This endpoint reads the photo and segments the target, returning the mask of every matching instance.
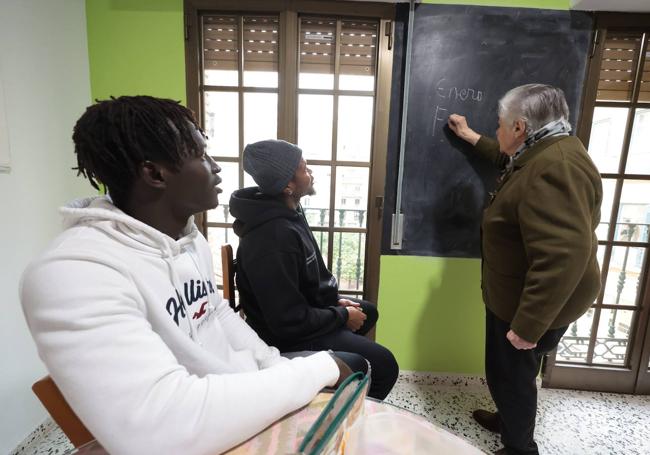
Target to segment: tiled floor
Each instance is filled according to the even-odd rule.
[[[73,447],[67,438],[56,424],[49,418],[41,425],[21,444],[10,454],[13,455],[46,455],[44,454],[52,455],[63,454],[67,451],[72,449]]]
[[[582,455],[588,454],[601,455],[646,455],[650,454],[650,396],[637,396],[551,389],[539,389],[536,439],[541,454]],[[479,408],[494,410],[484,379],[402,372],[399,381],[387,399],[391,403],[408,409],[425,417],[434,423],[447,428],[457,435],[463,436],[478,447],[489,453],[501,447],[498,436],[483,429],[474,422],[471,416],[472,410]]]
[[[582,455],[588,454],[601,455],[650,455],[650,396],[638,396],[559,390],[540,389],[536,438],[541,454]],[[489,454],[500,447],[498,436],[481,429],[471,418],[471,410],[478,408],[492,409],[491,401],[486,387],[482,379],[408,372],[402,372],[398,382],[388,398],[388,402],[410,410],[425,417],[434,423],[447,428],[454,433],[464,437]],[[59,428],[48,420],[14,451],[12,455],[62,454],[71,447]]]

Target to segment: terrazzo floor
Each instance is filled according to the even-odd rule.
[[[650,455],[650,396],[641,396],[547,389],[540,389],[536,436],[541,455],[558,455]],[[498,436],[484,430],[475,423],[471,416],[472,410],[478,408],[493,409],[487,388],[482,378],[436,375],[428,373],[401,372],[397,383],[386,401],[414,412],[466,439],[486,452],[491,453],[500,447]],[[11,455],[26,455],[63,454],[72,447],[59,428],[49,418],[13,451]]]
[[[540,454],[569,455],[650,455],[650,396],[639,396],[539,388],[536,436]],[[386,401],[414,412],[466,439],[486,452],[491,453],[502,447],[498,436],[483,429],[472,419],[471,412],[478,408],[495,410],[484,379],[454,376],[444,376],[425,373],[402,372],[396,385]]]

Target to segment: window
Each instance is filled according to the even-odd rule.
[[[237,247],[238,239],[232,230],[232,220],[228,205],[230,195],[238,188],[255,185],[241,166],[242,151],[246,144],[262,139],[279,138],[299,144],[314,175],[316,194],[302,199],[303,208],[326,263],[337,279],[342,293],[376,299],[381,228],[378,208],[369,206],[369,201],[383,196],[382,183],[385,171],[385,140],[390,89],[390,55],[386,33],[390,16],[395,12],[392,5],[361,5],[326,1],[303,5],[281,0],[256,1],[252,0],[233,1],[185,0],[189,20],[187,52],[188,105],[197,112],[209,137],[209,152],[221,166],[223,181],[219,207],[208,212],[199,223],[208,237],[218,267],[219,249],[224,242]],[[383,59],[389,63],[380,74],[379,63]],[[376,115],[378,103],[386,108]],[[375,143],[377,133],[384,139]]]
[[[548,385],[628,392],[638,391],[637,379],[647,374],[648,359],[641,361],[644,335],[648,329],[648,319],[641,310],[648,305],[648,269],[650,186],[650,94],[650,53],[648,45],[650,34],[650,18],[645,17],[646,25],[637,29],[606,25],[608,21],[631,24],[631,20],[620,21],[618,15],[599,16],[598,45],[590,66],[588,86],[579,133],[603,179],[603,200],[600,223],[597,232],[599,240],[598,258],[602,271],[602,289],[592,308],[569,328],[559,345]]]

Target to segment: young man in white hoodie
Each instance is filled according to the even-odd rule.
[[[111,454],[216,454],[239,444],[286,414],[308,403],[323,387],[334,386],[351,371],[339,357],[323,352],[290,360],[281,357],[277,349],[266,345],[218,295],[208,245],[193,223],[193,214],[217,207],[221,169],[206,152],[206,142],[190,111],[174,101],[140,96],[105,100],[88,108],[76,124],[73,136],[79,171],[97,189],[104,183],[110,196],[79,200],[61,209],[66,229],[25,271],[21,284],[21,299],[25,315],[42,360],[71,407],[97,439]]]

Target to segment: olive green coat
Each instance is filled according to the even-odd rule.
[[[541,140],[515,160],[513,168],[502,177],[495,194],[483,214],[482,227],[482,288],[485,305],[499,318],[510,323],[513,331],[528,342],[536,342],[547,330],[566,326],[580,317],[594,301],[600,289],[600,272],[596,256],[597,242],[595,231],[599,223],[602,198],[602,185],[600,175],[581,142],[576,137],[556,136]],[[482,136],[475,148],[478,153],[503,168],[508,157],[499,152],[498,142]]]

